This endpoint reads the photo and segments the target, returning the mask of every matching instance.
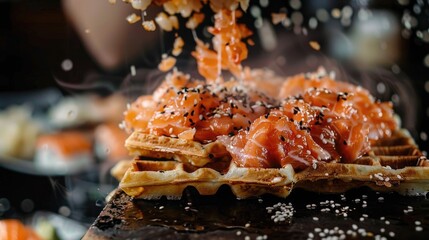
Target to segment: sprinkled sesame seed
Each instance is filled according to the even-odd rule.
[[[415,231],[421,231],[424,229],[420,226],[416,226],[415,229]]]

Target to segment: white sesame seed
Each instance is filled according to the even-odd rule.
[[[420,226],[416,226],[415,229],[415,231],[421,231],[424,229]]]
[[[320,219],[317,217],[313,217],[313,218],[314,221],[318,221]]]
[[[421,225],[421,223],[422,222],[418,221],[413,222],[416,224],[414,225]]]
[[[393,232],[389,232],[389,236],[392,237],[396,236],[395,235],[395,233]]]
[[[238,236],[239,236],[243,233],[241,231],[237,231],[236,234]]]

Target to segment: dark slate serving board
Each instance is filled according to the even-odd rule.
[[[181,200],[134,200],[120,190],[116,190],[113,196],[86,234],[83,239],[260,239],[318,239],[330,237],[361,239],[383,238],[390,239],[429,239],[429,200],[424,197],[407,197],[392,193],[379,193],[364,189],[353,190],[343,194],[328,195],[309,192],[297,189],[286,199],[270,196],[265,196],[252,199],[238,200],[233,196],[228,187],[224,187],[214,196],[200,196],[192,189],[187,189]]]

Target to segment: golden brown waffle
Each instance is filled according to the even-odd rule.
[[[144,156],[148,158],[169,159],[173,159],[177,161],[196,166],[202,166],[216,159],[221,159],[229,155],[225,148],[222,144],[215,142],[204,144],[191,140],[146,134],[136,131],[126,140],[125,145],[131,155],[136,156]]]
[[[293,187],[298,187],[319,192],[337,193],[346,191],[352,188],[366,186],[379,191],[396,191],[403,194],[412,195],[426,194],[429,190],[429,162],[420,152],[407,132],[398,130],[392,137],[378,141],[367,155],[356,160],[354,164],[334,163],[320,163],[300,172],[295,172],[291,166],[283,168],[245,168],[237,167],[233,162],[225,161],[212,161],[201,167],[194,166],[188,163],[171,160],[146,160],[142,156],[127,164],[131,165],[121,180],[120,187],[128,194],[136,198],[154,199],[164,196],[171,198],[180,198],[184,189],[189,186],[194,186],[201,195],[214,195],[221,185],[229,185],[235,195],[239,198],[244,198],[261,195],[266,193],[284,197],[288,196]],[[119,169],[115,175],[121,175]]]
[[[380,140],[374,144],[370,152],[365,156],[358,159],[352,164],[330,163],[317,165],[313,168],[309,168],[295,175],[297,183],[296,187],[318,192],[335,193],[344,192],[350,189],[365,186],[377,191],[394,191],[404,195],[425,195],[429,190],[429,161],[420,151],[410,136],[408,132],[403,129],[394,133],[391,137]]]
[[[294,172],[291,166],[279,169],[238,168],[233,162],[218,162],[210,163],[201,168],[173,161],[160,161],[142,160],[136,159],[132,164],[131,168],[127,171],[121,181],[120,186],[127,194],[136,198],[155,199],[164,196],[174,199],[180,198],[184,189],[189,186],[195,187],[201,195],[211,195],[215,194],[219,187],[225,184],[230,186],[234,194],[239,198],[245,198],[268,193],[283,197],[288,196],[292,187],[294,179]]]

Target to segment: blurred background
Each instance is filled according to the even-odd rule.
[[[157,67],[163,53],[169,53],[173,47],[174,32],[145,32],[139,23],[129,24],[125,19],[134,10],[122,1],[112,4],[107,0],[0,0],[0,218],[20,218],[30,224],[36,224],[47,219],[52,222],[76,224],[76,230],[62,233],[64,238],[79,239],[79,231],[85,231],[102,209],[106,195],[118,185],[108,171],[118,160],[126,158],[126,151],[121,147],[126,135],[118,129],[125,106],[139,94],[149,92],[162,76]],[[255,46],[250,47],[250,57],[243,64],[255,67],[268,68],[283,76],[316,70],[319,65],[335,72],[337,79],[364,85],[378,98],[384,101],[392,101],[404,127],[408,129],[425,154],[428,148],[429,94],[429,1],[417,0],[374,1],[368,0],[334,1],[280,1],[254,0],[241,21],[248,23],[254,32]],[[178,31],[185,40],[185,49],[179,60],[179,69],[185,71],[195,69],[192,57],[193,38],[190,31],[183,28]],[[206,42],[210,39],[207,29],[201,26],[195,33]],[[277,24],[272,23],[271,12],[287,14]],[[147,11],[147,18],[151,20],[159,10],[155,7]],[[210,25],[211,17],[204,20]]]

